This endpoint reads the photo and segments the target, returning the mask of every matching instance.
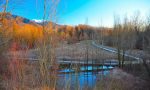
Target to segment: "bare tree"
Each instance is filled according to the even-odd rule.
[[[54,31],[54,24],[50,24],[46,23],[50,21],[47,20],[55,20],[56,11],[56,7],[58,3],[57,1],[59,0],[54,1],[44,0],[43,3],[44,4],[43,7],[44,10],[43,15],[43,26],[42,24],[43,30],[43,35],[44,35],[41,41],[37,44],[39,53],[39,71],[40,69],[39,74],[40,78],[39,79],[43,81],[38,83],[42,84],[41,85],[41,88],[47,87],[49,89],[55,89],[56,87],[57,73],[58,65],[56,60],[55,49],[57,45],[57,39],[58,41],[57,35]],[[53,5],[51,6],[48,5]],[[49,15],[50,14],[52,15]]]
[[[143,57],[143,64],[146,69],[146,70],[148,73],[150,77],[150,70],[149,63],[150,57],[145,54],[149,54],[148,55],[150,54],[150,17],[147,17],[147,23],[145,28],[145,32],[141,35],[143,36],[142,41],[143,45],[142,43],[143,47],[142,45],[144,52],[145,50],[145,53]]]
[[[119,63],[119,67],[121,67],[121,60],[122,62],[121,55],[121,42],[122,42],[121,38],[121,34],[120,33],[122,29],[120,18],[117,16],[115,16],[114,19],[114,28],[115,38],[114,43],[117,49],[117,55]]]

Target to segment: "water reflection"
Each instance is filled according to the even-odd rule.
[[[86,87],[90,88],[94,88],[96,84],[96,82],[102,78],[104,76],[108,75],[110,71],[110,69],[114,68],[111,66],[101,66],[97,68],[103,69],[102,68],[105,70],[94,72],[90,72],[92,71],[74,73],[74,70],[70,69],[66,69],[59,71],[62,72],[68,72],[66,73],[60,74],[58,75],[58,79],[57,84],[60,89],[60,87],[63,88],[73,90],[77,89],[77,88],[81,90],[82,89]],[[92,69],[97,67],[88,66],[88,68],[82,67],[81,66],[81,71],[86,69],[90,70],[94,70]],[[70,72],[72,73],[67,73]]]
[[[88,71],[99,70],[106,70],[113,69],[113,67],[111,66],[81,66],[79,70],[80,72],[84,71]],[[68,69],[68,68],[64,69],[63,69],[58,72],[64,73],[68,73],[75,72],[75,70],[71,68]]]

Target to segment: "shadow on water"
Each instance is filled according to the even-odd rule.
[[[86,69],[83,65],[82,67],[81,65],[80,70],[79,72],[76,72],[72,69],[65,69],[58,71],[61,72],[58,76],[57,85],[60,89],[63,88],[65,88],[65,90],[73,90],[80,89],[80,90],[89,87],[87,88],[93,89],[95,86],[97,81],[100,80],[101,80],[101,78],[107,75],[109,75],[111,69],[113,69],[113,67],[111,66],[100,66],[96,67],[98,66],[95,67],[91,66],[87,66],[87,67]],[[97,71],[92,71],[95,70],[96,70],[97,68]]]

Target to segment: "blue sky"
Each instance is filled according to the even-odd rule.
[[[122,16],[126,14],[128,15],[132,15],[134,12],[139,11],[140,11],[141,15],[143,16],[147,14],[149,14],[150,8],[150,0],[61,0],[58,6],[57,11],[57,23],[63,24],[76,25],[81,24],[85,24],[86,19],[88,18],[88,24],[94,26],[98,26],[101,24],[105,26],[112,26],[113,24],[113,18],[115,14]],[[8,4],[11,9],[13,6],[13,9],[11,10],[13,14],[19,15],[30,19],[38,19],[38,20],[42,19],[43,15],[43,0],[19,0],[22,2]],[[18,0],[9,0],[12,2]],[[51,1],[53,0],[48,0]],[[51,7],[51,2],[50,5]]]

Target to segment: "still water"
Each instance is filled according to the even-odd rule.
[[[104,77],[108,75],[109,75],[110,71],[114,68],[111,66],[102,66],[96,67],[89,66],[85,67],[82,67],[80,68],[80,72],[76,73],[75,73],[73,69],[64,69],[59,71],[59,72],[63,72],[62,73],[58,75],[57,85],[59,88],[59,90],[61,90],[62,87],[65,90],[76,90],[77,88],[81,90],[88,87],[88,88],[93,89],[95,86],[97,82],[98,81],[102,79]],[[102,69],[97,71],[95,72],[93,72],[91,71],[96,69]],[[88,71],[83,71],[86,69]]]

